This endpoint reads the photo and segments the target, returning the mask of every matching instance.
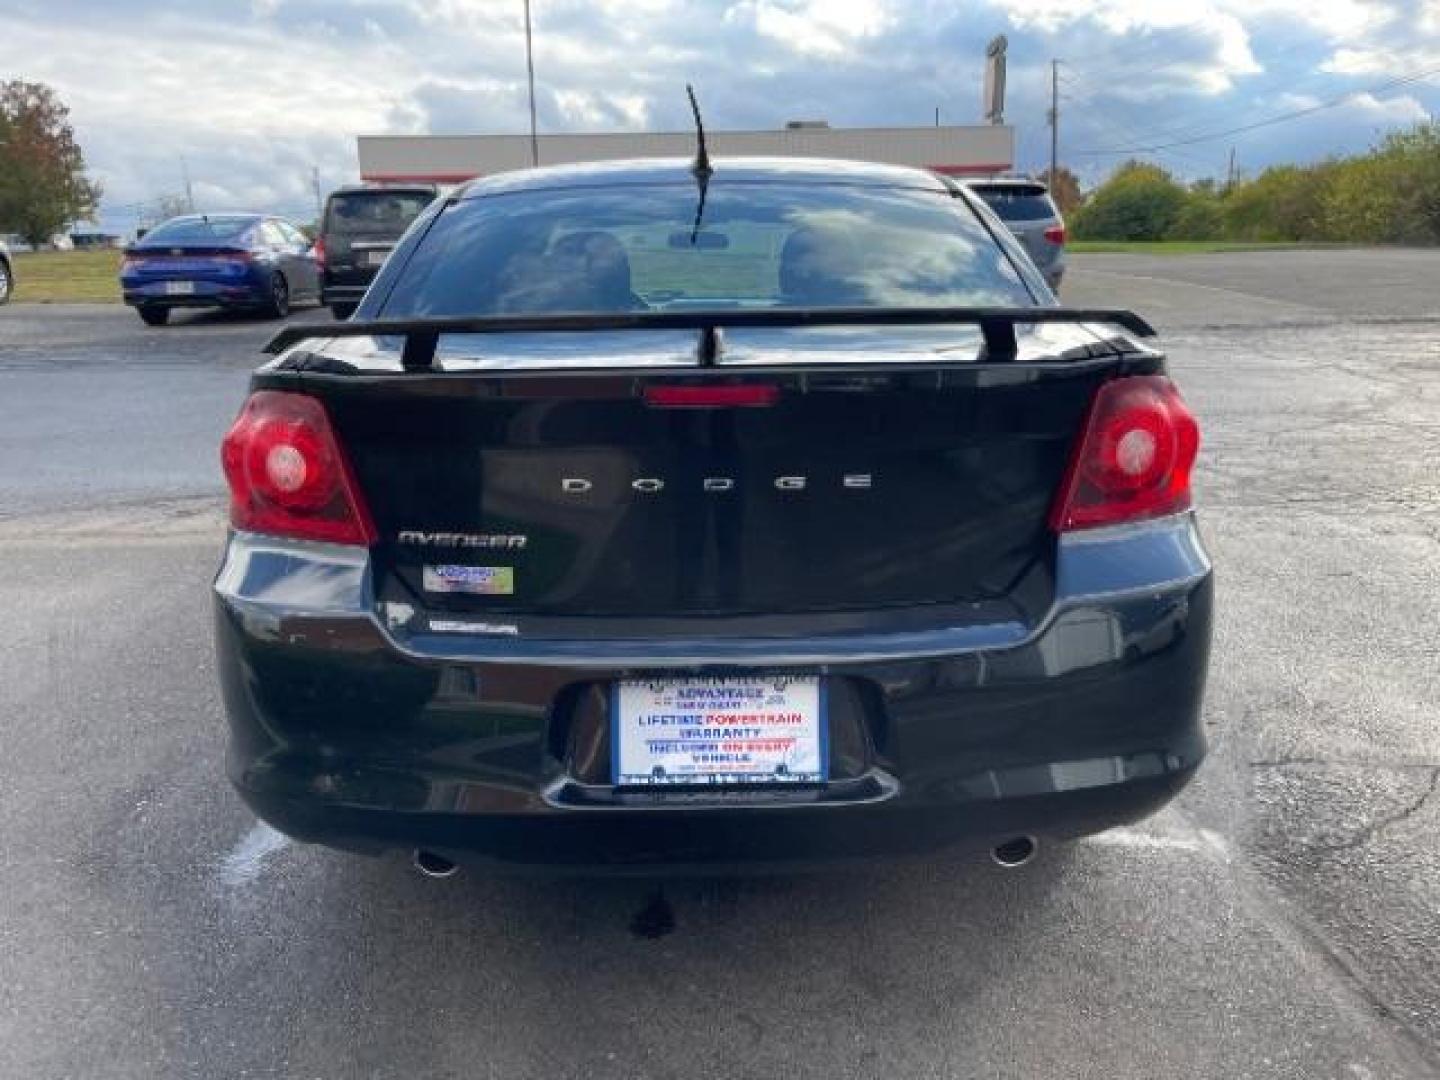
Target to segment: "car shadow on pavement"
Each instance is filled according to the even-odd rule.
[[[170,321],[162,328],[155,328],[160,334],[177,330],[208,328],[212,327],[272,323],[277,329],[292,319],[309,318],[328,314],[327,309],[320,305],[306,304],[294,307],[286,317],[279,318],[257,310],[212,308],[177,308],[172,311]]]
[[[1047,847],[1026,867],[998,869],[985,854],[949,853],[876,864],[866,869],[763,876],[684,878],[494,878],[468,869],[447,880],[424,880],[399,856],[368,860],[302,847],[281,856],[294,868],[259,883],[279,982],[312,1033],[317,1025],[345,1035],[347,1065],[403,1055],[417,1075],[449,1075],[471,1055],[498,1075],[582,1075],[643,1075],[638,1062],[671,1058],[738,1066],[732,1076],[797,1055],[834,1062],[839,1032],[867,1033],[871,1047],[911,1045],[917,1069],[935,1060],[933,1041],[972,997],[987,999],[980,1011],[992,1011],[1016,970],[1042,973],[1062,957],[1037,964],[1024,957],[1075,921],[1051,904],[1073,871],[1074,847]],[[293,1067],[319,1069],[326,1059],[293,1045],[282,1050]]]

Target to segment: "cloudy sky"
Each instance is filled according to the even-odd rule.
[[[533,0],[539,122],[542,131],[673,129],[687,125],[684,82],[696,83],[711,127],[772,128],[793,117],[824,117],[837,126],[927,124],[978,120],[983,44],[997,32],[1010,37],[1008,121],[1016,127],[1020,167],[1038,170],[1048,156],[1049,59],[1062,59],[1062,159],[1092,182],[1135,147],[1186,177],[1220,174],[1233,144],[1243,170],[1362,149],[1389,128],[1424,118],[1440,108],[1440,0],[616,0]],[[326,187],[356,179],[355,134],[517,132],[527,131],[522,0],[0,0],[0,76],[50,82],[66,100],[88,161],[105,188],[105,223],[126,228],[156,197],[181,191],[187,166],[201,207],[268,209],[304,218],[313,214],[312,167]],[[1221,139],[1207,136],[1340,100],[1340,105]]]

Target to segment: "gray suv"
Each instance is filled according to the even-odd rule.
[[[315,249],[322,266],[322,302],[329,306],[336,319],[348,319],[399,239],[436,196],[437,190],[433,185],[347,187],[337,190],[328,197]]]
[[[1060,212],[1043,183],[1026,178],[997,177],[969,182],[967,186],[983,199],[1019,240],[1053,289],[1058,289],[1065,270],[1064,246],[1066,241],[1066,228]]]

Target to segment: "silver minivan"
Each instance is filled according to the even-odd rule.
[[[1020,177],[996,177],[966,182],[967,186],[983,199],[1019,240],[1053,289],[1058,289],[1065,270],[1064,250],[1066,239],[1066,228],[1059,210],[1042,182]]]

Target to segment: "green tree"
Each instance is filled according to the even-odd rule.
[[[1048,168],[1039,175],[1040,181],[1046,184],[1052,197],[1063,215],[1068,216],[1076,212],[1081,206],[1083,199],[1078,179],[1071,170],[1063,166],[1058,166],[1053,183]]]
[[[1185,203],[1170,231],[1168,238],[1184,240],[1214,240],[1224,238],[1226,234],[1224,209],[1222,200],[1212,188],[1192,187],[1187,194]]]
[[[1386,239],[1398,242],[1431,244],[1440,243],[1440,121],[1432,121],[1417,124],[1408,130],[1393,132],[1386,137],[1375,155],[1381,172],[1394,191],[1394,215]]]
[[[1156,165],[1130,160],[1119,167],[1087,200],[1072,222],[1076,238],[1131,241],[1160,240],[1170,235],[1186,204],[1186,192],[1167,171]]]
[[[92,217],[100,196],[100,187],[86,177],[84,159],[68,120],[68,110],[48,85],[15,80],[0,83],[0,231],[15,231],[35,247],[43,244],[70,222]]]
[[[1337,166],[1333,161],[1305,167],[1289,165],[1269,168],[1252,180],[1237,185],[1224,200],[1226,233],[1235,239],[1262,241],[1290,241],[1320,238],[1325,232],[1325,200],[1335,178]]]
[[[1359,243],[1378,243],[1396,241],[1402,232],[1400,192],[1394,184],[1393,165],[1374,155],[1345,160],[1336,165],[1330,182],[1322,196],[1321,227],[1327,239]]]

